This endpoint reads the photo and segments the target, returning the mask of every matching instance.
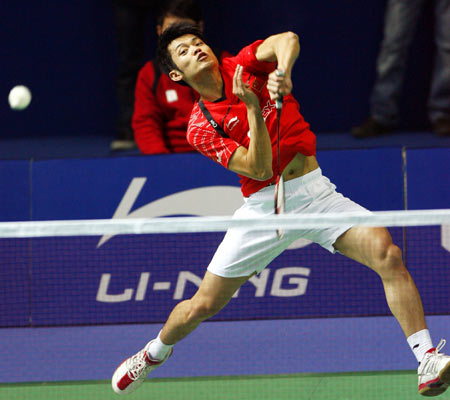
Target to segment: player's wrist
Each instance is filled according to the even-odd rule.
[[[255,112],[260,112],[261,110],[258,99],[256,98],[245,103],[248,111]]]
[[[280,75],[278,76],[284,76],[282,77],[290,79],[291,77],[292,65],[291,67],[287,66],[278,65],[276,70]]]

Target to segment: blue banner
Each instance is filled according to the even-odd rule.
[[[32,320],[35,325],[52,325],[137,322],[160,322],[167,318],[171,310],[179,301],[190,298],[195,292],[210,260],[223,235],[219,233],[117,236],[98,247],[98,238],[39,239],[34,241],[33,274]],[[287,250],[268,267],[244,285],[227,306],[213,319],[224,320],[374,315],[388,315],[382,286],[378,277],[367,268],[338,255],[332,255],[315,244],[297,243],[300,247]]]
[[[21,326],[29,324],[30,310],[30,276],[29,241],[25,239],[19,240],[8,240],[0,240],[0,326]],[[31,219],[30,198],[31,183],[29,177],[31,163],[25,161],[0,161],[0,221],[25,221]]]
[[[409,209],[441,209],[450,208],[450,148],[437,148],[433,149],[412,149],[407,151],[407,196]]]
[[[158,322],[165,320],[173,307],[181,300],[189,298],[194,294],[224,233],[198,233],[191,234],[134,235],[0,240],[1,281],[0,292],[5,299],[0,305],[0,326],[36,326]],[[3,179],[2,188],[10,194],[10,199],[0,212],[13,218],[43,220],[66,219],[166,217],[181,215],[231,215],[243,202],[237,176],[197,153],[166,156],[130,157],[84,160],[56,160],[35,162],[28,169],[21,165],[21,182],[27,182],[32,191],[26,191],[27,184],[18,185],[22,190],[13,191],[15,181]],[[228,305],[213,319],[220,320],[389,315],[380,278],[369,269],[340,255],[332,255],[317,245],[300,239],[238,291]],[[323,173],[329,177],[343,194],[372,210],[401,209],[404,203],[402,158],[400,149],[325,151],[317,154]],[[450,245],[446,245],[446,227],[391,229],[394,242],[402,247],[406,237],[409,268],[422,292],[426,312],[434,314],[449,314],[447,292],[450,279],[443,272],[443,265],[448,265]],[[413,178],[417,172],[408,172],[410,202],[419,202]],[[434,174],[434,183],[427,177],[429,186],[443,180],[438,170]],[[423,155],[433,159],[434,153],[425,151]],[[28,178],[25,170],[32,170]],[[443,204],[441,199],[433,204]]]
[[[31,164],[27,161],[0,161],[0,221],[25,221],[31,219],[30,210],[30,193],[31,187],[30,174]]]

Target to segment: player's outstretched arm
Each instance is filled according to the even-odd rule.
[[[292,32],[287,32],[279,34],[273,35],[267,38],[257,49],[255,55],[258,61],[276,62],[278,71],[279,70],[285,73],[283,74],[270,73],[267,84],[267,88],[270,94],[272,100],[288,94],[292,91],[292,87],[291,72],[295,62],[299,55],[300,51],[300,45],[298,36]]]

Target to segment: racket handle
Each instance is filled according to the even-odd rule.
[[[281,110],[283,102],[283,96],[279,97],[281,98],[276,99],[276,108],[277,110]],[[276,68],[275,72],[277,76],[284,76],[285,74],[285,72],[281,70],[277,69]]]

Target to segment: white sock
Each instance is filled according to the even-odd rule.
[[[407,338],[407,341],[411,348],[416,358],[419,363],[421,362],[426,352],[434,347],[431,340],[430,334],[428,329],[424,329],[417,332]]]
[[[170,350],[173,346],[174,345],[167,345],[162,342],[160,338],[160,331],[157,338],[152,341],[147,349],[148,354],[151,359],[156,361],[163,360],[167,355]]]

